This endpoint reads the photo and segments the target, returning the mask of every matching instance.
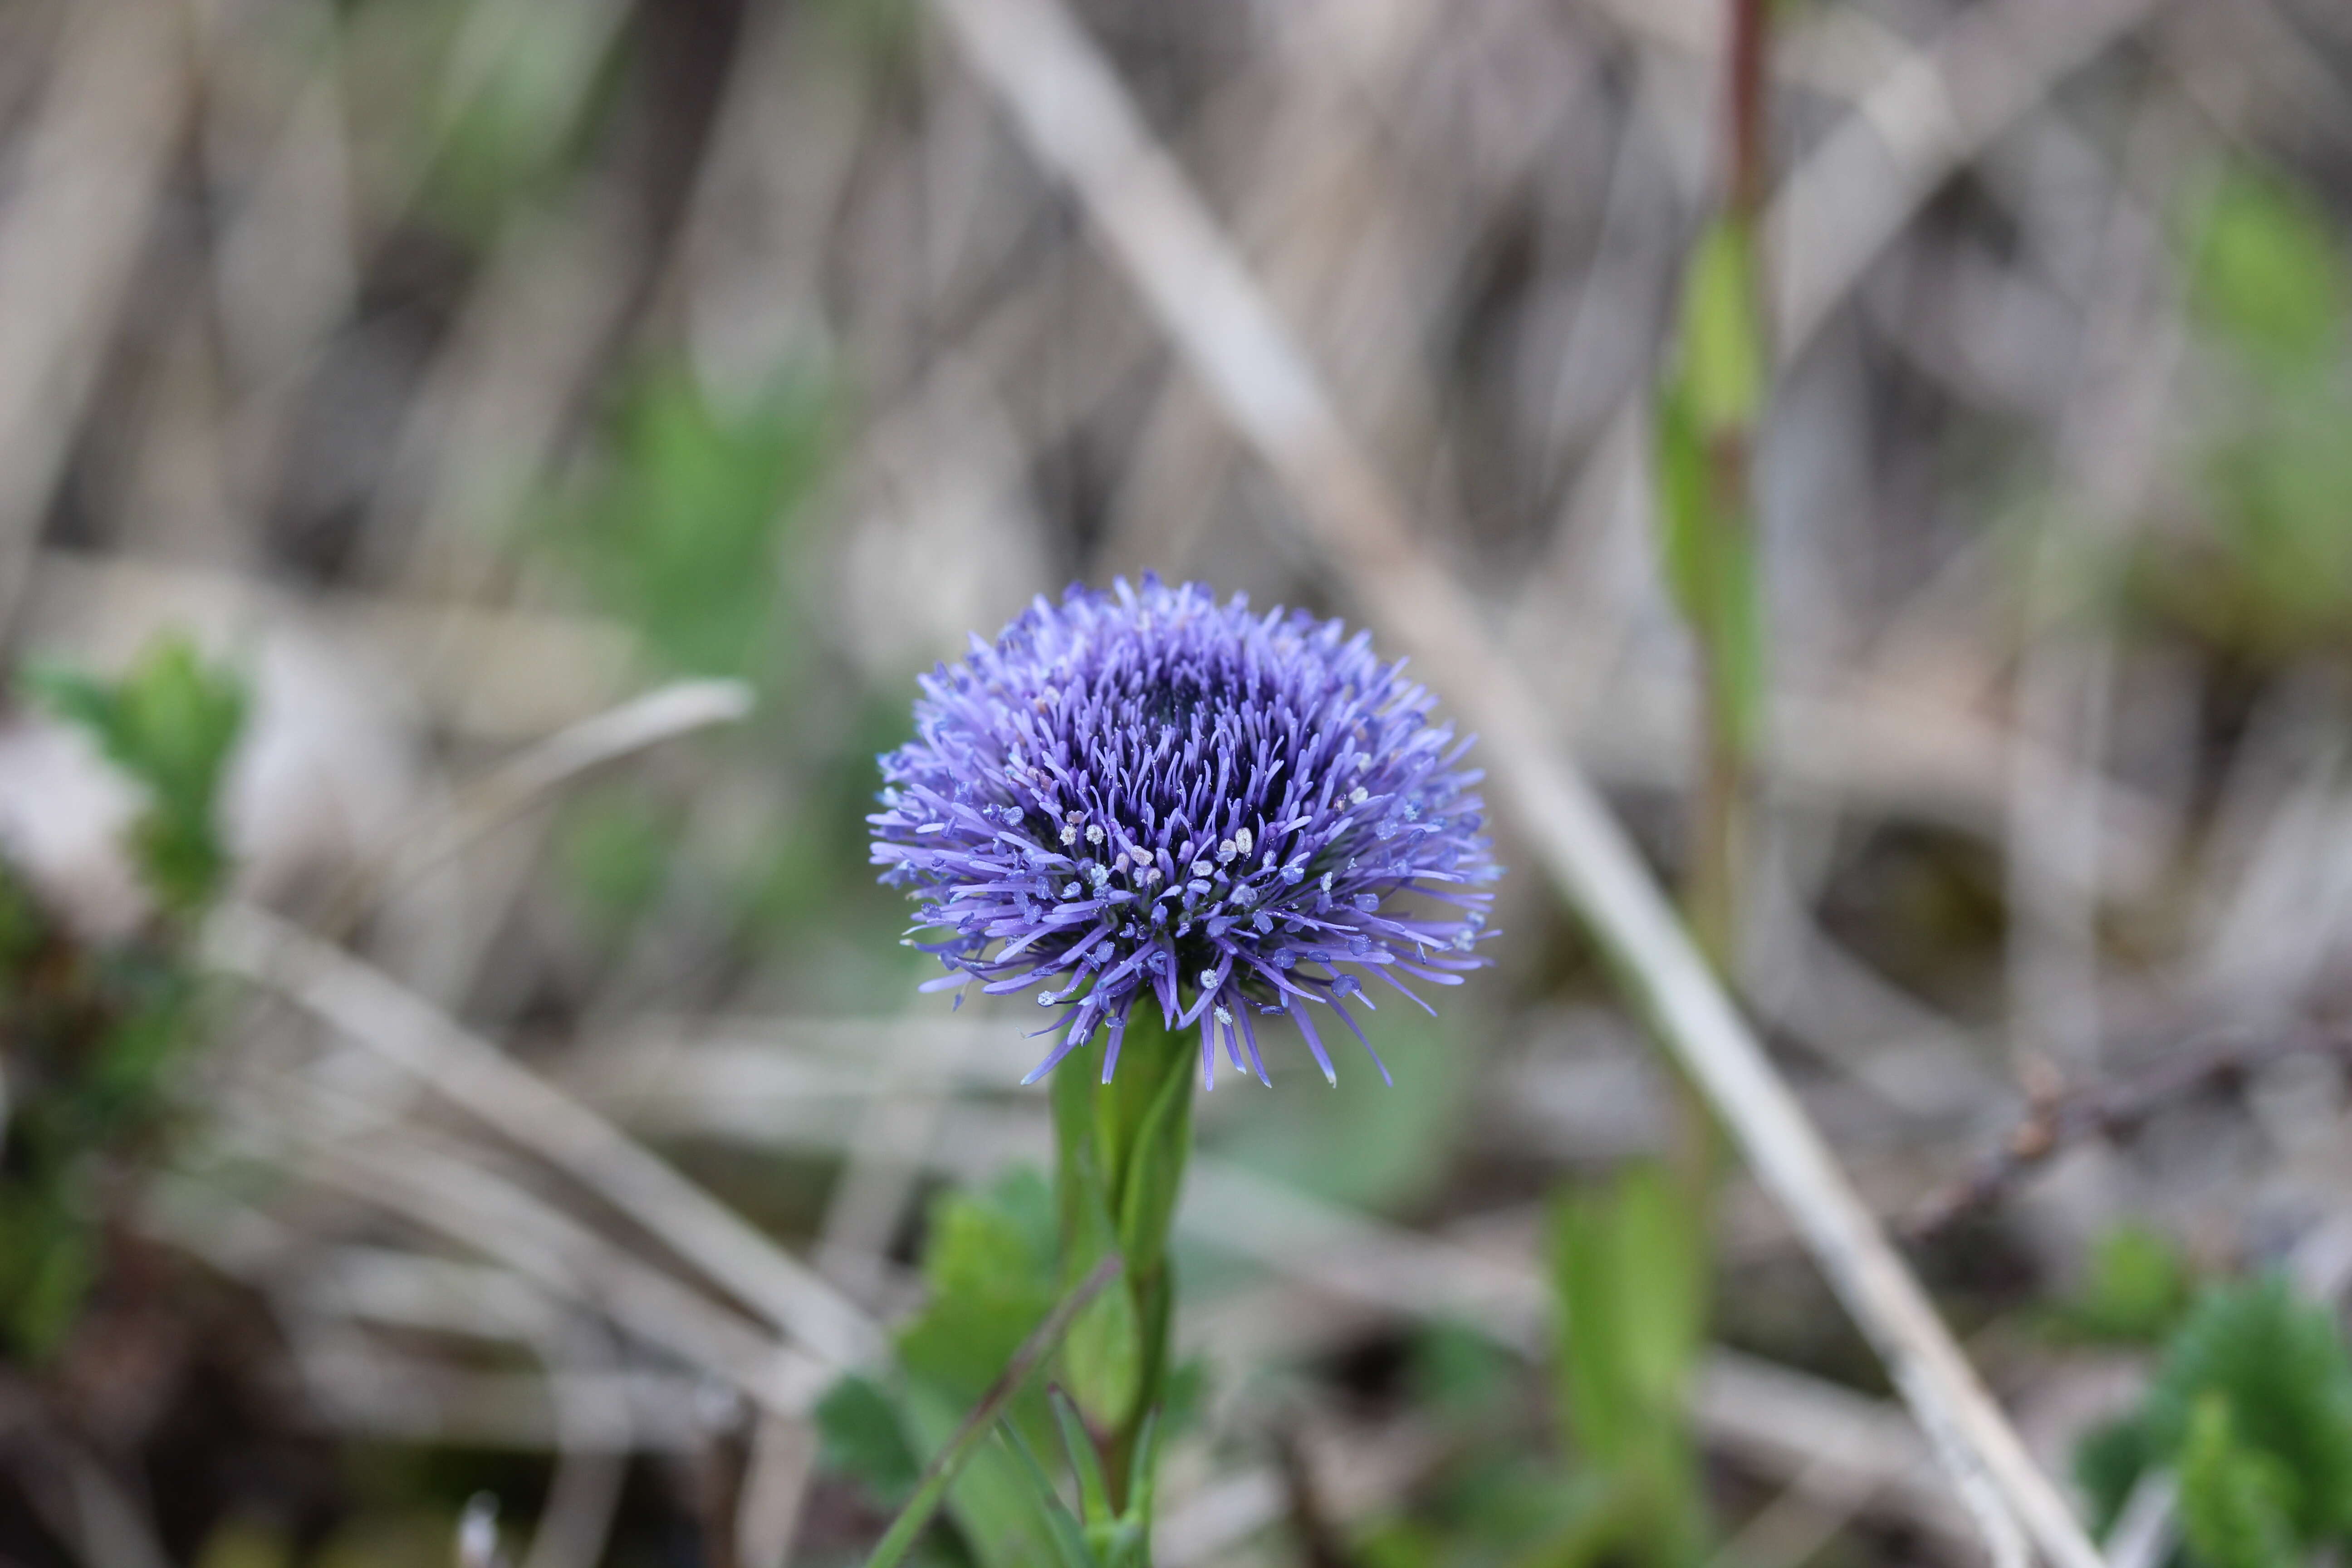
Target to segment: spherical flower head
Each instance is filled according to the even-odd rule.
[[[1207,588],[1145,580],[1101,593],[1073,585],[1057,605],[1040,598],[996,639],[921,679],[914,741],[882,758],[871,858],[921,903],[914,936],[950,971],[925,989],[980,984],[990,994],[1037,987],[1040,1004],[1063,1009],[1059,1040],[1028,1082],[1108,1027],[1103,1079],[1109,1081],[1132,1006],[1156,1005],[1170,1029],[1199,1026],[1203,1081],[1213,1087],[1218,1041],[1234,1067],[1266,1079],[1252,1016],[1287,1015],[1328,1079],[1337,1078],[1314,1018],[1328,1007],[1363,1039],[1349,1003],[1372,1006],[1365,984],[1377,979],[1425,1007],[1407,981],[1451,985],[1479,965],[1496,866],[1463,742],[1431,719],[1432,697],[1373,654],[1367,636],[1296,610],[1254,614],[1242,595],[1219,605]]]

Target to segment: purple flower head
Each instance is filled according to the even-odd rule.
[[[1151,577],[1106,595],[1073,585],[1057,606],[1040,597],[990,646],[974,637],[967,658],[921,679],[914,741],[880,759],[884,780],[871,854],[885,883],[907,886],[921,904],[918,931],[949,934],[918,943],[951,971],[926,990],[979,983],[989,994],[1038,987],[1040,1004],[1066,1009],[1061,1038],[1030,1082],[1108,1026],[1104,1081],[1114,1071],[1131,1005],[1149,996],[1170,1027],[1200,1026],[1204,1082],[1213,1084],[1218,1037],[1234,1067],[1265,1079],[1252,1015],[1287,1014],[1328,1078],[1335,1076],[1312,1014],[1328,1005],[1362,1039],[1349,1004],[1371,1005],[1364,982],[1376,977],[1426,1008],[1406,978],[1453,985],[1475,966],[1492,894],[1472,889],[1498,877],[1474,786],[1481,774],[1456,767],[1470,744],[1431,721],[1431,696],[1372,654],[1368,636],[1299,611],[1252,614],[1243,595],[1220,605],[1202,584],[1171,587]]]

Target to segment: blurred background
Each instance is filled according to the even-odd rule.
[[[1367,618],[972,61],[919,0],[5,0],[0,6],[0,1559],[35,1568],[852,1563],[880,1531],[921,1447],[851,1367],[950,1287],[1025,1322],[987,1258],[1020,1247],[1049,1143],[1022,1015],[919,996],[900,901],[872,884],[862,819],[923,669],[1064,584],[1147,572]],[[2352,1284],[2352,1155],[2343,1096],[2352,836],[2352,14],[2329,0],[1790,0],[1773,5],[1765,288],[1778,368],[1754,449],[1767,718],[1736,983],[1785,1071],[2053,1471],[2139,1396],[2196,1282],[2271,1265],[2330,1305]],[[1068,0],[1156,138],[1199,188],[1412,515],[1670,881],[1684,860],[1697,663],[1659,565],[1652,427],[1689,251],[1721,195],[1725,16],[1713,0]],[[1380,1015],[1393,1089],[1360,1067],[1328,1090],[1299,1053],[1205,1102],[1182,1260],[1195,1395],[1162,1487],[1160,1563],[1568,1563],[1559,1511],[1598,1463],[1554,1350],[1555,1205],[1667,1142],[1672,1080],[1540,874],[1503,883],[1497,961],[1430,1021]],[[1969,1521],[1777,1210],[1734,1176],[1706,1255],[1717,1304],[1686,1415],[1718,1563],[1981,1561]],[[1010,1347],[979,1306],[903,1352],[975,1394]],[[968,1258],[942,1259],[941,1194],[969,1186]],[[989,1561],[943,1531],[936,1561]]]

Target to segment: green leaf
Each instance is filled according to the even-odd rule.
[[[2076,1481],[2091,1502],[2092,1523],[2102,1537],[2116,1525],[2141,1478],[2163,1459],[2156,1453],[2146,1421],[2136,1414],[2095,1426],[2079,1441],[2073,1458]]]
[[[26,1360],[38,1364],[62,1343],[97,1276],[98,1241],[94,1226],[68,1208],[65,1194],[13,1185],[0,1188],[0,1322],[12,1347]]]
[[[2332,362],[2339,351],[2347,302],[2352,302],[2352,281],[2331,220],[2307,194],[2267,173],[2242,165],[2226,172],[2202,213],[2192,287],[2192,300],[2206,319],[2265,363],[2281,370],[2298,370]]]
[[[2296,642],[2340,632],[2352,621],[2352,528],[2346,525],[2345,497],[2352,492],[2352,447],[2342,438],[2352,407],[2339,388],[2319,385],[2286,400],[2243,435],[2221,443],[2210,458],[2207,479],[2218,515],[2217,530],[2249,601],[2245,635],[2259,647],[2292,650]]]
[[[1061,1363],[1063,1374],[1076,1403],[1105,1426],[1115,1426],[1127,1419],[1143,1395],[1144,1356],[1143,1331],[1135,1298],[1129,1290],[1106,1291],[1079,1316],[1065,1343]]]
[[[1681,1192],[1664,1167],[1647,1163],[1628,1167],[1609,1188],[1572,1194],[1559,1209],[1555,1256],[1570,1416],[1583,1446],[1605,1460],[1625,1453],[1659,1424],[1679,1426],[1685,1390],[1703,1342],[1706,1257]]]
[[[2287,1520],[2294,1482],[2275,1457],[2238,1442],[2233,1429],[2229,1398],[2219,1392],[2200,1394],[2190,1414],[2179,1464],[2179,1509],[2183,1536],[2194,1559],[2210,1568],[2290,1568],[2301,1560]]]
[[[923,1265],[928,1295],[924,1307],[900,1331],[899,1363],[964,1404],[982,1395],[1023,1342],[1050,1312],[1058,1294],[1050,1196],[1041,1178],[1032,1170],[1012,1172],[982,1194],[945,1194],[933,1206]]]
[[[1736,220],[1719,217],[1702,236],[1685,277],[1676,351],[1665,375],[1655,416],[1654,464],[1664,570],[1668,585],[1701,647],[1722,723],[1737,755],[1751,755],[1758,742],[1763,700],[1762,625],[1758,569],[1745,468],[1764,401],[1768,367],[1750,234]]]
[[[1000,1429],[999,1439],[1015,1458],[1029,1484],[1040,1516],[1046,1521],[1058,1563],[1065,1568],[1097,1568],[1080,1525],[1070,1513],[1032,1447],[1017,1428],[1008,1424]]]
[[[1587,1568],[1622,1555],[1639,1561],[1657,1561],[1656,1510],[1630,1476],[1603,1473],[1580,1477],[1558,1491],[1559,1521],[1538,1546],[1517,1558],[1515,1568]]]
[[[919,1452],[932,1456],[932,1467],[901,1510],[885,1544],[910,1552],[925,1531],[919,1520],[943,1508],[970,1558],[985,1568],[1026,1568],[1036,1558],[1041,1525],[1017,1466],[1000,1447],[969,1440],[971,1406],[945,1397],[935,1386],[909,1377],[899,1394],[903,1418]],[[878,1546],[874,1562],[888,1561]],[[1018,1427],[1022,1423],[1008,1419],[1003,1425]]]
[[[1082,1519],[1089,1528],[1110,1523],[1113,1516],[1108,1489],[1092,1436],[1076,1407],[1059,1389],[1049,1392],[1049,1400],[1066,1456],[1079,1483]]]
[[[2272,1277],[2210,1290],[2175,1336],[2144,1409],[2153,1452],[2168,1456],[2183,1452],[2201,1402],[2210,1394],[2225,1400],[2234,1445],[2275,1460],[2284,1489],[2283,1505],[2296,1541],[2311,1546],[2352,1531],[2352,1363],[2329,1310],[2297,1300],[2284,1279]]]
[[[1608,1187],[1570,1194],[1556,1205],[1553,1236],[1555,1288],[1560,1341],[1560,1396],[1568,1424],[1586,1457],[1611,1480],[1614,1506],[1638,1509],[1648,1523],[1643,1535],[1649,1561],[1681,1563],[1697,1556],[1701,1498],[1685,1415],[1687,1387],[1703,1344],[1707,1264],[1694,1204],[1662,1165],[1631,1165]]]
[[[189,1037],[188,986],[178,976],[167,994],[144,997],[145,1006],[133,1005],[105,1028],[90,1075],[81,1089],[100,1121],[110,1125],[144,1110],[158,1089],[162,1069]]]
[[[602,931],[618,931],[649,909],[660,891],[677,837],[677,823],[642,794],[616,786],[582,790],[563,805],[555,827],[553,851],[565,888],[583,916]]]
[[[1522,1376],[1517,1358],[1496,1343],[1491,1333],[1462,1322],[1440,1319],[1426,1322],[1412,1340],[1410,1381],[1415,1405],[1435,1411],[1466,1415],[1496,1407]]]
[[[904,1503],[920,1478],[921,1463],[909,1445],[893,1401],[878,1384],[866,1377],[851,1373],[837,1381],[817,1405],[814,1415],[825,1466],[865,1482],[878,1501],[892,1507]]]
[[[1145,1415],[1135,1448],[1130,1469],[1128,1490],[1129,1514],[1148,1531],[1155,1510],[1158,1448],[1162,1424],[1160,1411],[1155,1410]]]
[[[1715,219],[1701,237],[1690,263],[1682,302],[1679,384],[1697,430],[1705,437],[1753,427],[1761,412],[1768,374],[1752,235],[1740,220],[1726,216]]]
[[[173,636],[153,643],[117,681],[108,682],[69,670],[39,668],[27,674],[27,684],[54,713],[89,731],[108,760],[142,787],[149,804],[131,827],[130,847],[141,875],[163,908],[176,915],[195,912],[218,891],[228,864],[215,820],[217,799],[226,763],[243,725],[247,702],[244,684],[229,672],[207,666],[189,641]]]
[[[32,895],[5,860],[0,860],[0,1008],[12,1001],[11,989],[21,971],[37,951],[46,933],[46,922]]]

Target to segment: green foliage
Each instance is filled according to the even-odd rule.
[[[2202,213],[2192,280],[2192,299],[2201,316],[2245,351],[2281,369],[2297,369],[2327,359],[2339,350],[2341,331],[2352,296],[2352,282],[2329,219],[2306,195],[2268,173],[2240,165],[2225,172]]]
[[[2183,1537],[2193,1556],[2211,1568],[2288,1568],[2299,1561],[2287,1515],[2295,1482],[2275,1457],[2239,1441],[2233,1427],[2229,1399],[2218,1391],[2200,1394],[2191,1413],[2179,1459],[2179,1507]]]
[[[1057,1424],[1044,1396],[1033,1390],[1006,1392],[999,1386],[1008,1366],[1069,1291],[1062,1282],[1054,1194],[1035,1172],[1019,1169],[980,1192],[944,1194],[933,1205],[924,1257],[925,1304],[899,1331],[893,1374],[886,1380],[845,1378],[820,1405],[819,1419],[828,1461],[863,1483],[879,1504],[901,1506],[913,1492],[923,1466],[950,1449],[973,1409],[994,1395],[1005,1398],[1002,1424],[1029,1444],[1045,1442]],[[957,1458],[961,1468],[945,1486],[946,1514],[955,1541],[984,1568],[1020,1568],[1043,1560],[1052,1523],[1041,1513],[1018,1457],[1001,1446],[980,1445]],[[1079,1325],[1102,1300],[1125,1297],[1115,1282],[1076,1318]],[[1066,1354],[1075,1335],[1065,1332],[1061,1345]]]
[[[1038,1527],[1049,1541],[1066,1526],[1051,1505],[1039,1512],[1034,1497],[1026,1500],[1005,1484],[1005,1458],[986,1452],[984,1439],[1001,1426],[1015,1446],[1015,1461],[1029,1458],[1013,1412],[1040,1365],[1053,1357],[1076,1314],[1118,1276],[1119,1264],[1108,1258],[1059,1302],[1008,1361],[989,1392],[937,1447],[938,1451],[869,1559],[870,1568],[898,1568],[916,1552],[941,1501],[952,1489],[961,1495],[960,1523],[988,1562],[1034,1557]],[[908,1407],[913,1420],[927,1426],[936,1422],[937,1407],[922,1390],[911,1388]],[[1055,1420],[1066,1426],[1067,1403],[1055,1394]],[[1099,1471],[1088,1471],[1089,1491],[1100,1491]],[[1091,1438],[1080,1431],[1089,1465],[1093,1463]]]
[[[1563,1532],[1548,1561],[1582,1560],[1605,1542],[1649,1563],[1664,1565],[1696,1562],[1702,1543],[1703,1497],[1685,1415],[1687,1386],[1704,1342],[1708,1256],[1690,1195],[1659,1165],[1632,1165],[1607,1187],[1569,1194],[1555,1207],[1552,1267],[1560,1340],[1559,1402],[1580,1451],[1596,1471],[1603,1488]]]
[[[2240,1444],[2276,1459],[2290,1486],[2288,1512],[2299,1539],[2314,1542],[2352,1532],[2352,1365],[2336,1326],[2327,1310],[2297,1301],[2284,1279],[2273,1277],[2215,1290],[2205,1298],[2178,1332],[2145,1409],[2152,1442],[2158,1452],[2179,1452],[2199,1402],[2210,1394],[2221,1397]]]
[[[816,9],[827,20],[840,44],[880,66],[903,61],[916,47],[921,35],[921,9],[915,0],[821,0]]]
[[[2352,265],[2332,223],[2309,195],[2273,174],[2242,166],[2230,168],[2191,221],[2191,301],[2219,363],[2233,372],[2229,398],[2219,404],[2200,459],[2212,525],[2210,538],[2192,543],[2160,537],[2147,548],[2137,578],[2157,611],[2231,650],[2267,662],[2320,648],[2352,650],[2352,529],[2345,499],[2352,493],[2352,447],[2341,434],[2352,424],[2352,392],[2340,371],[2352,310]]]
[[[2224,636],[2263,652],[2281,652],[2317,639],[2340,639],[2352,626],[2347,594],[2352,592],[2352,519],[2347,519],[2347,497],[2352,495],[2352,447],[2343,440],[2352,405],[2343,391],[2328,384],[2282,399],[2261,423],[2220,443],[2210,458],[2206,481],[2217,511],[2219,535],[2231,569],[2224,585],[2236,591],[2214,605],[2232,617],[2219,628]]]
[[[61,1346],[98,1272],[98,1237],[88,1212],[87,1172],[70,1169],[42,1173],[46,1180],[9,1183],[0,1188],[0,1316],[11,1350],[34,1362],[43,1361]]]
[[[2194,1556],[2212,1568],[2284,1562],[2320,1547],[2352,1543],[2352,1365],[2332,1314],[2296,1300],[2284,1279],[2268,1278],[2209,1289],[2174,1335],[2149,1393],[2136,1414],[2093,1435],[2076,1454],[2076,1471],[2103,1519],[2111,1521],[2137,1479],[2150,1469],[2170,1468],[2179,1477],[2183,1525]]]
[[[615,30],[605,21],[604,6],[499,3],[464,7],[451,30],[428,130],[435,152],[426,194],[437,214],[465,232],[485,233],[559,171],[590,118]]]
[[[783,533],[822,477],[828,410],[824,399],[809,384],[783,384],[739,411],[716,408],[685,371],[667,370],[642,377],[620,408],[610,468],[599,481],[558,509],[551,531],[597,598],[636,628],[658,658],[686,673],[772,678],[785,648],[777,641],[776,607],[782,569],[778,554]]]
[[[1079,1509],[1072,1512],[1018,1428],[1007,1425],[1001,1433],[1009,1451],[1018,1459],[1041,1516],[1046,1520],[1058,1568],[1148,1568],[1156,1449],[1152,1426],[1147,1423],[1129,1477],[1124,1508],[1113,1503],[1109,1483],[1092,1437],[1074,1403],[1056,1390],[1052,1403],[1064,1451],[1077,1483]]]
[[[824,1403],[828,1453],[886,1501],[904,1492],[915,1458],[953,1451],[959,1469],[942,1487],[956,1536],[985,1568],[1049,1560],[1098,1565],[1140,1564],[1149,1522],[1157,1434],[1188,1392],[1166,1355],[1173,1289],[1166,1243],[1190,1144],[1194,1052],[1147,1016],[1130,1025],[1115,1081],[1100,1083],[1102,1040],[1074,1055],[1054,1079],[1053,1103],[1060,1161],[1051,1191],[1033,1172],[1013,1173],[984,1192],[945,1195],[934,1205],[923,1264],[928,1300],[898,1336],[896,1374],[888,1383],[843,1384]],[[1048,1402],[1003,1386],[1005,1369],[1050,1320],[1061,1386]],[[1080,1510],[1072,1516],[1044,1480],[1033,1451],[1057,1431],[1080,1481]],[[966,1411],[999,1399],[1006,1443],[974,1454],[955,1447]],[[1082,1301],[1079,1288],[1115,1270],[1116,1280]]]
[[[2192,1281],[2185,1258],[2166,1236],[2147,1226],[2126,1224],[2109,1230],[2095,1242],[2088,1271],[2075,1298],[2063,1304],[2056,1317],[2062,1330],[2085,1339],[2131,1343],[2153,1343],[2160,1340],[2179,1320],[2189,1300]]]
[[[120,679],[112,682],[59,668],[36,669],[27,679],[51,710],[89,731],[109,760],[144,788],[149,803],[132,826],[131,847],[142,875],[164,909],[174,915],[194,912],[216,892],[228,858],[217,832],[216,802],[224,768],[243,724],[247,702],[243,683],[226,671],[209,668],[188,641],[173,637],[152,645]]]
[[[371,185],[389,181],[449,238],[487,245],[517,214],[541,206],[577,165],[626,58],[614,46],[625,37],[616,7],[604,4],[548,5],[534,0],[343,0],[290,14],[319,55],[348,64],[339,74],[362,179]]]
[[[2096,1426],[2080,1440],[2073,1458],[2076,1482],[2091,1503],[2092,1523],[2101,1535],[2115,1527],[2140,1478],[2161,1461],[2153,1449],[2147,1426],[2136,1414]]]
[[[815,1418],[824,1464],[831,1469],[857,1478],[869,1489],[877,1502],[894,1509],[905,1504],[920,1477],[921,1463],[908,1444],[895,1404],[887,1391],[872,1379],[853,1374],[845,1376],[831,1388],[816,1406]]]
[[[1675,395],[1685,401],[1699,431],[1707,436],[1753,427],[1762,410],[1768,371],[1752,237],[1739,221],[1726,216],[1709,224],[1692,258],[1682,302],[1682,345]]]
[[[152,1156],[163,1130],[164,1073],[196,1030],[196,988],[184,948],[229,868],[215,819],[221,778],[246,710],[244,689],[231,675],[206,667],[184,640],[158,642],[113,682],[58,669],[34,675],[32,686],[59,715],[88,729],[107,758],[140,786],[147,800],[130,827],[127,846],[163,918],[121,942],[90,943],[66,928],[0,863],[0,1049],[5,1052],[7,1163],[0,1172],[0,1340],[18,1360],[37,1364],[56,1352],[75,1327],[82,1302],[105,1268],[105,1227]]]
[[[1412,1341],[1410,1377],[1415,1406],[1437,1412],[1473,1413],[1495,1406],[1507,1394],[1519,1373],[1514,1359],[1486,1334],[1465,1324],[1438,1320],[1424,1326]]]
[[[938,1388],[961,1408],[982,1397],[1024,1341],[1047,1315],[1059,1294],[1051,1198],[1044,1182],[1033,1171],[1012,1172],[985,1192],[945,1194],[934,1204],[924,1262],[927,1304],[900,1331],[898,1349],[901,1368]]]

